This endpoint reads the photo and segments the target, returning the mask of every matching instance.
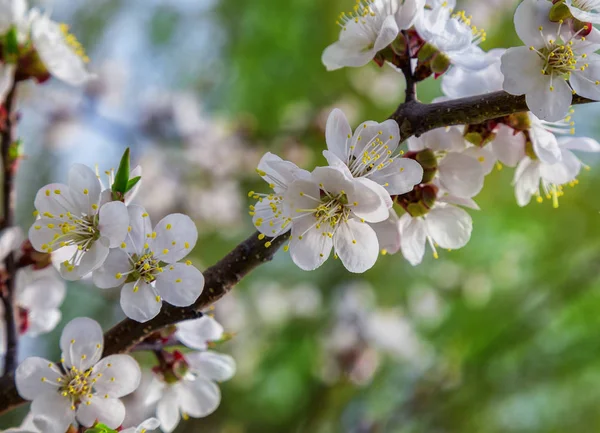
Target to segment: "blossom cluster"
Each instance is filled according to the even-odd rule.
[[[556,208],[566,185],[575,185],[583,164],[572,151],[599,152],[600,144],[591,138],[574,137],[571,103],[572,92],[593,99],[600,99],[597,88],[600,72],[595,72],[597,31],[592,24],[597,18],[595,6],[589,2],[551,2],[544,0],[523,0],[515,14],[515,26],[518,34],[530,47],[484,51],[478,46],[485,38],[485,31],[474,26],[466,13],[454,11],[455,1],[423,0],[359,0],[352,14],[342,14],[338,23],[341,27],[339,40],[324,50],[322,61],[328,70],[362,66],[373,60],[380,66],[387,61],[407,76],[407,86],[431,76],[442,77],[443,100],[478,95],[503,90],[515,94],[525,94],[529,111],[505,116],[479,124],[445,127],[405,140],[406,148],[402,149],[400,130],[395,120],[364,122],[353,131],[342,111],[334,109],[329,116],[325,133],[327,166],[308,172],[268,152],[256,169],[273,191],[268,194],[249,193],[258,202],[249,209],[261,237],[290,236],[285,248],[300,268],[310,270],[319,267],[332,252],[350,272],[363,272],[375,265],[378,255],[400,251],[412,265],[420,264],[428,244],[438,258],[438,248],[451,250],[464,247],[471,237],[472,220],[466,209],[480,209],[473,198],[482,190],[485,178],[496,167],[516,167],[513,184],[518,205],[525,206],[534,196],[539,203],[548,198]],[[591,22],[580,23],[582,15]],[[556,20],[557,9],[564,13]]]

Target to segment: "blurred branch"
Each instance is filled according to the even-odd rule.
[[[14,131],[16,116],[13,112],[16,93],[16,84],[13,84],[4,101],[5,119],[1,128],[0,143],[2,158],[3,179],[2,186],[2,220],[0,224],[0,230],[4,230],[14,225],[14,175],[16,170],[17,158],[13,155]],[[6,334],[6,348],[4,374],[12,373],[16,369],[18,348],[18,333],[16,319],[16,309],[14,301],[16,263],[11,251],[6,257],[4,264],[5,280],[0,291],[0,295],[4,309],[4,315]]]
[[[105,333],[104,338],[105,346],[103,356],[119,353],[127,352],[142,341],[148,335],[165,327],[186,320],[201,317],[201,312],[228,293],[234,285],[255,268],[262,264],[271,260],[278,249],[288,240],[288,236],[281,236],[275,240],[267,238],[258,240],[258,232],[255,232],[217,263],[204,271],[205,285],[202,294],[194,304],[188,307],[175,307],[165,304],[159,315],[145,323],[140,323],[127,318]],[[0,379],[0,414],[26,402],[19,396],[14,383],[14,374],[12,373]],[[265,244],[270,241],[271,245],[267,248]]]
[[[400,105],[390,117],[400,125],[401,141],[414,135],[418,136],[430,130],[446,126],[457,125],[475,124],[519,112],[528,111],[524,96],[515,96],[502,91],[481,95],[430,104],[423,104],[414,100]],[[573,99],[573,105],[594,102],[588,99],[574,94]]]

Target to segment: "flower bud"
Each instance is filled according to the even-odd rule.
[[[432,181],[434,177],[437,172],[438,166],[438,162],[434,152],[430,149],[426,149],[418,152],[410,152],[405,155],[405,157],[413,159],[419,163],[422,167],[424,172],[423,176],[422,183],[428,183]]]
[[[573,18],[570,22],[570,26],[572,33],[576,34],[575,39],[580,39],[587,36],[591,33],[593,28],[591,22],[583,22]]]
[[[518,113],[515,113],[507,116],[503,119],[503,123],[517,131],[525,131],[531,129],[531,121],[528,112],[522,112]]]
[[[464,138],[469,142],[479,147],[483,147],[492,141],[496,136],[496,135],[493,131],[497,123],[495,122],[483,122],[485,123],[477,124],[467,125],[464,132]]]
[[[438,189],[435,185],[431,184],[426,185],[421,185],[417,186],[410,192],[396,197],[397,203],[408,213],[413,217],[424,216],[429,212],[435,203],[437,195]]]
[[[551,8],[549,13],[549,17],[550,21],[554,22],[558,22],[562,20],[566,20],[573,17],[569,9],[562,0],[555,2]]]
[[[433,45],[426,43],[419,49],[417,56],[417,57],[420,62],[425,62],[432,59],[435,55],[439,53],[439,51]]]
[[[402,33],[400,32],[397,37],[391,44],[391,48],[396,55],[399,56],[406,56],[407,52],[408,44],[406,39]]]
[[[433,58],[431,62],[431,70],[436,74],[436,78],[447,71],[451,64],[450,58],[442,53],[437,53]]]

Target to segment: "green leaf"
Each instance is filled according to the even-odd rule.
[[[9,56],[17,56],[19,51],[18,41],[17,36],[17,31],[14,25],[8,32],[5,36],[5,43],[3,47],[5,55]]]
[[[121,159],[118,170],[115,176],[114,182],[112,186],[112,192],[124,194],[127,190],[129,180],[130,168],[130,150],[131,149],[127,148],[124,153]]]
[[[129,192],[139,181],[141,178],[141,176],[136,176],[128,181],[127,185],[126,190],[125,192]]]

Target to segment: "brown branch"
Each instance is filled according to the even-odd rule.
[[[6,117],[2,126],[0,137],[0,147],[2,158],[3,177],[2,192],[2,220],[0,224],[0,231],[13,226],[14,212],[14,189],[15,159],[11,153],[14,138],[15,116],[13,112],[16,93],[16,84],[13,84],[3,104]],[[4,374],[11,373],[17,368],[18,342],[18,335],[16,309],[14,299],[16,266],[13,254],[9,253],[4,262],[5,279],[0,295],[4,310],[4,314],[6,338],[6,348]]]
[[[400,127],[402,141],[414,135],[418,136],[430,130],[445,126],[475,124],[501,117],[518,112],[528,111],[524,96],[515,96],[502,91],[482,95],[452,100],[431,104],[423,104],[413,100],[400,106],[389,118],[396,120]],[[573,99],[573,105],[594,102],[586,98],[575,95]]]
[[[266,238],[262,240],[258,240],[258,233],[255,233],[236,247],[220,261],[203,272],[205,279],[205,287],[200,297],[192,306],[183,308],[170,306],[165,304],[160,314],[153,319],[145,323],[141,323],[128,319],[124,320],[104,334],[104,356],[128,351],[150,334],[163,328],[181,321],[201,317],[201,312],[225,295],[231,288],[256,267],[271,260],[276,252],[287,240],[288,236],[281,236],[274,240]],[[0,414],[26,402],[17,394],[13,373],[0,379]],[[266,241],[272,241],[270,247],[265,247]]]
[[[220,261],[205,271],[205,289],[195,304],[189,307],[181,308],[165,305],[158,316],[146,323],[140,323],[127,319],[119,323],[105,334],[105,343],[104,356],[129,351],[146,337],[156,331],[181,321],[200,317],[200,312],[214,303],[223,296],[248,273],[261,264],[271,260],[278,249],[288,238],[283,236],[271,241],[272,245],[266,249],[265,244],[269,239],[259,240],[257,232],[239,245]],[[524,96],[512,96],[502,91],[490,94],[427,105],[412,101],[402,104],[390,118],[395,120],[399,123],[403,139],[443,126],[478,123],[518,112],[527,111]],[[14,376],[12,373],[0,379],[0,414],[26,402],[18,395],[14,382]],[[574,95],[573,104],[580,104],[592,101]]]

